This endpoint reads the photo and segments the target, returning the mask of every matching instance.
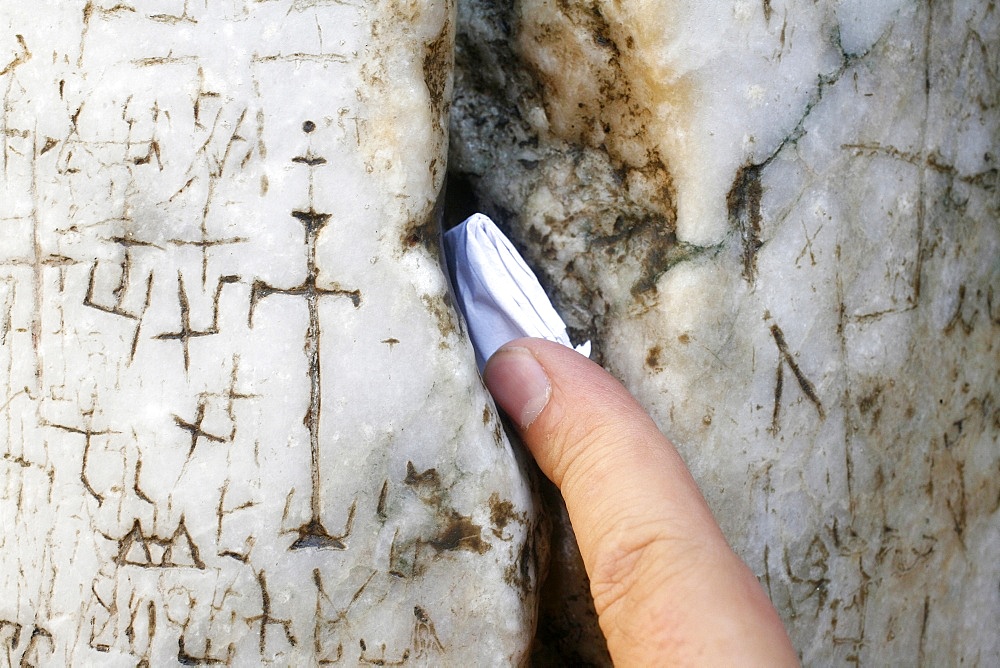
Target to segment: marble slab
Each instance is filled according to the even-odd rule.
[[[450,168],[523,251],[552,294],[576,341],[594,340],[596,356],[631,388],[681,450],[735,548],[759,575],[807,665],[991,665],[1000,662],[1000,576],[996,556],[1000,550],[1000,195],[1000,9],[989,0],[878,3],[789,0],[631,3],[525,0],[515,3],[471,1],[460,6]],[[549,638],[557,652],[581,651],[580,617],[560,612]]]
[[[479,378],[472,350],[450,303],[437,252],[437,204],[445,173],[455,7],[450,2],[368,3],[319,0],[52,0],[0,3],[0,648],[0,665],[516,665],[523,660],[533,634],[537,564],[545,557],[531,488]]]

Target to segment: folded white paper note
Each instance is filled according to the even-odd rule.
[[[540,337],[572,347],[565,324],[553,307],[534,274],[511,243],[488,217],[482,214],[476,214],[444,234],[445,250],[459,305],[467,323],[480,370],[495,351],[511,340],[522,337]],[[574,348],[589,357],[590,341]]]

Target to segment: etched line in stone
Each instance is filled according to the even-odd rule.
[[[137,663],[137,668],[142,665],[149,666],[149,655],[152,648],[152,641],[155,634],[156,613],[155,604],[152,600],[148,601],[146,607],[142,605],[142,599],[134,592],[130,595],[129,606],[129,622],[125,629],[125,635],[128,641],[130,652],[135,656],[139,655],[136,639],[137,634],[136,623],[141,613],[146,611],[147,631],[145,649],[142,653],[144,657]]]
[[[358,660],[359,664],[381,666],[398,666],[405,665],[408,661],[410,657],[410,648],[406,648],[402,653],[400,657],[396,659],[387,659],[387,648],[385,642],[380,645],[377,655],[369,656],[368,654],[369,650],[363,638],[359,640],[361,654]]]
[[[813,244],[816,238],[825,225],[820,224],[811,237],[804,221],[801,224],[803,231],[803,235],[805,239],[805,244],[795,260],[795,266],[798,267],[801,260],[808,254],[811,266],[817,266],[816,256],[813,248]]]
[[[776,435],[780,428],[779,421],[780,415],[781,399],[783,394],[784,378],[783,374],[784,364],[783,359],[779,359],[776,371],[774,398],[774,402],[772,414],[772,420],[771,431],[772,435]]]
[[[116,623],[118,611],[117,596],[117,583],[112,589],[107,597],[110,602],[106,602],[98,590],[99,580],[94,580],[91,584],[91,592],[93,599],[101,609],[93,614],[90,619],[89,646],[99,652],[109,652],[116,628]],[[98,627],[98,614],[102,614],[104,618]]]
[[[765,23],[769,24],[771,17],[773,9],[772,10],[771,0],[762,0],[762,7]]]
[[[347,107],[343,107],[338,110],[338,126],[343,130],[346,136],[347,132],[348,132],[344,122],[346,120],[353,121],[356,144],[359,148],[361,145],[361,139],[360,130],[364,120],[357,115],[349,116],[346,114],[350,113],[351,109]]]
[[[227,480],[222,487],[216,511],[217,520],[216,527],[216,545],[222,545],[223,523],[227,517],[241,511],[255,507],[259,504],[251,499],[231,508],[226,508],[225,503],[229,488],[230,480]],[[232,549],[219,551],[217,556],[232,558],[243,563],[248,563],[249,557],[249,549],[245,552],[238,552]],[[254,540],[252,536],[247,539],[246,548],[252,547]]]
[[[226,443],[226,438],[205,431],[202,427],[207,405],[203,397],[198,403],[194,420],[190,422],[183,419],[176,415],[173,415],[175,424],[182,430],[189,432],[191,441],[188,453],[189,458],[193,455],[199,441],[203,438],[216,443]]]
[[[180,665],[191,666],[218,665],[231,666],[236,653],[236,648],[235,643],[228,643],[226,657],[214,657],[210,655],[212,643],[212,639],[207,637],[206,642],[205,654],[197,656],[188,651],[186,645],[186,628],[178,638],[178,647],[177,660]]]
[[[132,163],[137,166],[149,164],[152,162],[153,158],[155,158],[160,171],[163,171],[163,163],[161,158],[159,142],[155,139],[148,142],[148,149],[146,155],[142,156],[138,156],[132,159]]]
[[[38,155],[43,155],[53,148],[58,145],[59,141],[51,137],[46,137],[45,143],[41,149]]]
[[[310,520],[298,529],[299,537],[289,549],[316,548],[347,549],[343,539],[350,534],[355,507],[352,503],[344,534],[333,536],[325,527],[321,517],[320,450],[319,437],[322,402],[320,353],[321,349],[321,326],[319,314],[319,299],[325,296],[348,297],[356,309],[360,305],[361,295],[359,290],[347,290],[340,288],[321,288],[318,284],[319,269],[316,262],[316,247],[318,235],[331,218],[331,214],[316,211],[312,203],[314,170],[327,163],[312,159],[296,164],[305,164],[310,171],[309,182],[309,209],[292,211],[291,215],[302,223],[306,250],[306,277],[300,285],[289,288],[278,288],[258,279],[252,285],[247,324],[252,327],[256,306],[261,300],[273,294],[305,298],[309,320],[305,338],[305,350],[308,363],[307,372],[310,384],[310,398],[304,422],[309,432],[311,477]],[[311,121],[306,121],[301,128],[307,134],[314,132],[316,125]]]
[[[777,366],[771,432],[776,435],[780,429],[779,421],[781,401],[784,383],[783,370],[784,364],[788,365],[797,381],[801,390],[806,397],[815,407],[821,420],[825,418],[825,411],[812,383],[803,373],[789,350],[782,331],[778,325],[774,323],[770,330],[779,350],[779,358]]]
[[[343,643],[338,643],[335,656],[326,656],[318,660],[318,665],[331,665],[339,663],[343,657]],[[319,648],[319,642],[317,639],[316,646],[316,650],[317,654],[321,654],[321,650]]]
[[[223,176],[228,159],[236,143],[247,141],[240,133],[249,109],[243,108],[227,141],[225,149],[221,156],[210,155],[209,149],[221,127],[226,127],[221,123],[224,107],[219,107],[207,137],[197,151],[207,171],[207,187],[199,225],[200,239],[186,240],[173,239],[169,242],[178,246],[193,246],[200,249],[202,257],[201,283],[204,288],[207,284],[208,266],[208,252],[214,247],[226,244],[243,243],[247,241],[244,237],[221,238],[210,239],[208,232],[208,219],[215,197],[217,183]],[[195,127],[199,129],[206,128],[201,122],[201,101],[206,98],[216,98],[221,97],[218,92],[205,90],[203,72],[199,68],[199,89],[192,103],[192,111]],[[198,176],[193,176],[170,199],[171,201],[198,179]],[[241,167],[246,165],[252,151],[241,160]]]
[[[387,478],[381,488],[377,504],[376,514],[380,521],[384,521],[388,518],[387,509],[387,500],[389,488],[389,482]]]
[[[167,203],[173,203],[175,199],[176,199],[192,186],[197,179],[197,177],[192,176],[169,198],[167,199]],[[183,245],[181,244],[175,244],[176,245]]]
[[[966,296],[966,284],[960,284],[958,291],[958,302],[953,315],[945,326],[943,331],[948,335],[958,326],[968,337],[974,329],[976,317],[980,314],[978,308],[967,317],[963,315],[963,308],[965,304]]]
[[[118,287],[111,292],[117,297],[117,303],[111,306],[106,306],[99,303],[95,300],[96,272],[99,264],[95,261],[91,268],[90,272],[87,292],[83,301],[84,306],[109,314],[133,320],[138,320],[138,315],[125,311],[121,305],[121,299],[128,281],[126,269],[127,267],[127,259],[122,264],[122,276]]]
[[[148,247],[161,250],[163,248],[151,242],[135,238],[132,229],[126,225],[125,231],[122,235],[109,237],[107,240],[123,247],[128,252],[135,247]],[[131,220],[127,219],[119,219],[127,224]]]
[[[89,463],[90,451],[93,437],[120,433],[110,430],[94,431],[93,424],[94,408],[82,412],[82,416],[86,419],[87,425],[82,428],[49,422],[44,419],[40,420],[40,425],[57,429],[66,432],[84,436],[84,446],[81,465],[80,480],[86,490],[97,502],[99,507],[104,504],[104,496],[96,491],[92,485],[87,474]]]
[[[238,354],[233,353],[229,384],[222,392],[203,392],[202,397],[214,397],[224,401],[226,415],[231,423],[231,428],[225,440],[233,443],[236,439],[238,424],[236,413],[236,402],[242,400],[250,400],[260,398],[257,394],[241,392],[237,388],[238,384],[240,359]]]
[[[265,120],[265,115],[262,109],[259,109],[256,114],[256,146],[258,154],[263,161],[267,158],[267,151],[266,144],[264,140]]]
[[[131,365],[135,358],[142,326],[143,318],[151,303],[154,277],[152,271],[147,277],[145,289],[145,297],[142,309],[139,313],[133,313],[124,309],[123,304],[129,289],[132,270],[132,264],[130,248],[134,246],[153,246],[147,242],[132,239],[127,231],[124,237],[112,237],[110,240],[123,246],[125,250],[121,266],[121,273],[118,285],[111,290],[115,302],[109,306],[98,303],[95,298],[96,274],[98,267],[97,260],[91,267],[87,291],[83,301],[84,306],[111,315],[135,321],[128,363]]]
[[[330,63],[346,64],[350,61],[347,57],[341,54],[334,53],[314,54],[299,52],[288,54],[278,54],[263,56],[257,55],[253,56],[252,61],[256,63],[287,62],[295,63],[304,62],[310,62],[323,64]]]
[[[15,38],[18,43],[20,50],[13,58],[0,72],[0,76],[6,75],[12,72],[18,67],[29,61],[32,55],[22,34],[16,34]]]
[[[42,229],[39,209],[38,156],[37,140],[34,138],[30,164],[32,207],[31,211],[32,231],[33,294],[34,302],[31,333],[35,364],[35,377],[39,388],[44,387],[43,376],[45,366],[43,362],[41,346],[43,307],[43,275],[44,267],[41,237]]]
[[[313,156],[308,154],[305,156],[297,156],[291,160],[297,163],[305,164],[309,166],[317,166],[325,164],[327,162],[325,158]]]
[[[9,452],[3,454],[3,460],[17,465],[23,469],[32,468],[32,467],[44,470],[42,465],[38,463],[29,461],[22,456],[16,456]]]
[[[397,527],[394,532],[393,538],[390,545],[389,552],[389,566],[388,575],[398,578],[406,578],[413,575],[415,570],[416,555],[417,545],[408,546],[413,550],[413,560],[406,561],[403,548],[397,548],[397,541],[399,534],[399,528]]]
[[[116,4],[113,7],[107,8],[97,5],[91,0],[87,0],[83,10],[83,25],[80,34],[79,52],[77,62],[77,68],[83,68],[83,62],[86,43],[90,28],[95,12],[104,20],[119,16],[125,13],[135,13],[135,9],[123,3]]]
[[[356,499],[349,508],[344,530],[340,535],[331,535],[319,519],[314,518],[297,530],[299,538],[291,545],[290,549],[321,548],[343,550],[347,549],[346,540],[352,532],[357,502]]]
[[[996,325],[1000,325],[1000,311],[994,313],[994,290],[992,284],[988,289],[986,297],[987,307],[987,314],[992,324]]]
[[[134,474],[133,487],[133,491],[139,499],[151,505],[155,506],[155,504],[151,498],[141,489],[140,479],[142,467],[142,463],[141,452],[137,458]],[[132,436],[135,436],[134,431]]]
[[[26,649],[22,656],[20,664],[23,667],[29,666],[44,665],[48,663],[45,659],[49,658],[55,649],[55,646],[52,634],[48,630],[36,625],[33,629]],[[47,644],[48,650],[44,656],[42,653],[42,643]]]
[[[266,574],[262,571],[257,574],[257,579],[261,594],[261,614],[247,619],[250,623],[260,622],[259,638],[259,652],[264,655],[267,645],[267,627],[273,625],[280,626],[288,643],[293,647],[297,645],[297,641],[291,630],[291,620],[285,619],[279,619],[272,616],[271,607],[271,598],[267,587]]]
[[[150,15],[149,19],[153,21],[173,25],[184,23],[193,25],[199,23],[196,19],[190,16],[189,11],[189,0],[185,0],[182,13],[177,15],[162,13]]]
[[[8,342],[8,335],[11,331],[13,320],[13,309],[15,296],[16,284],[12,278],[7,277],[0,281],[0,285],[4,288],[3,293],[2,306],[0,306],[0,346],[6,346]]]
[[[220,277],[213,297],[213,312],[212,323],[206,330],[195,330],[191,328],[190,319],[190,306],[182,275],[179,270],[178,275],[178,298],[180,309],[180,331],[162,333],[153,337],[158,340],[175,340],[181,343],[183,354],[185,372],[189,372],[190,362],[190,339],[195,338],[219,334],[219,328],[218,324],[221,294],[225,285],[239,282],[239,277],[229,275]]]
[[[20,644],[23,627],[20,623],[4,619],[0,619],[0,645],[9,648],[9,651],[15,651]],[[10,653],[8,653],[8,665],[14,665]]]
[[[193,103],[193,115],[195,127],[199,129],[204,129],[205,127],[201,122],[200,113],[202,98],[220,98],[220,94],[215,91],[205,91],[205,78],[203,68],[199,66],[198,71],[199,88]],[[213,126],[213,134],[216,127]],[[215,120],[218,121],[218,115]],[[237,128],[239,127],[239,123],[237,123]],[[243,111],[245,116],[246,110]],[[242,115],[240,121],[242,122]],[[220,162],[224,163],[224,160]]]
[[[314,634],[314,649],[321,665],[330,665],[338,662],[342,659],[344,650],[342,642],[338,642],[337,647],[327,652],[323,646],[323,639],[324,635],[332,632],[342,622],[348,622],[348,613],[360,598],[365,590],[377,574],[377,571],[373,571],[361,586],[356,590],[348,604],[343,610],[339,610],[332,618],[324,615],[323,610],[323,600],[332,607],[333,603],[323,586],[320,569],[316,568],[313,572],[313,581],[316,588],[316,600]]]
[[[854,156],[872,158],[878,156],[885,157],[910,164],[916,167],[929,169],[967,184],[991,191],[996,187],[996,182],[1000,174],[1000,170],[993,168],[970,174],[963,174],[953,165],[947,163],[939,152],[915,153],[903,150],[897,147],[876,142],[860,144],[842,144],[841,149],[851,151]]]
[[[200,556],[200,550],[187,529],[185,520],[182,515],[174,532],[168,538],[159,538],[154,535],[148,536],[144,534],[139,519],[135,519],[132,528],[118,542],[118,552],[114,562],[120,566],[130,565],[148,568],[194,568],[205,571],[206,565]]]
[[[70,166],[73,159],[73,146],[83,143],[79,133],[78,122],[81,114],[86,103],[84,101],[69,118],[70,128],[64,140],[56,161],[58,173],[63,176],[75,174],[79,172],[79,168]]]
[[[416,658],[423,658],[432,652],[443,652],[445,649],[438,636],[433,622],[425,609],[418,605],[413,610],[415,621],[411,642]]]
[[[323,6],[340,5],[344,5],[357,7],[357,5],[344,0],[293,0],[289,12],[303,12],[309,9],[316,9]],[[268,0],[256,0],[259,2]]]
[[[192,240],[172,239],[167,242],[175,246],[186,246],[195,247],[199,249],[202,255],[202,270],[201,274],[203,287],[207,282],[207,275],[208,253],[212,248],[223,245],[245,243],[248,239],[241,237],[217,238],[207,238],[204,220],[201,227],[201,239]],[[221,277],[227,279],[234,279],[227,282],[236,282],[240,277],[232,276]],[[192,178],[182,189],[187,187],[196,179]]]
[[[169,56],[159,56],[139,58],[131,60],[130,63],[137,67],[156,67],[170,65],[190,65],[196,63],[199,59],[195,56]]]
[[[233,426],[229,438],[230,442],[236,439],[237,423],[235,409],[236,400],[245,400],[256,399],[260,395],[241,392],[237,390],[239,371],[240,357],[237,353],[232,356],[232,364],[229,385],[223,397],[226,401],[226,412]]]
[[[15,37],[18,43],[20,50],[6,66],[0,72],[0,77],[13,73],[16,68],[26,63],[31,59],[32,55],[28,48],[24,36],[16,33]],[[8,172],[8,135],[11,131],[8,122],[8,114],[10,110],[7,100],[13,80],[13,76],[8,82],[8,88],[4,97],[3,124],[3,131],[0,135],[3,143],[2,147],[3,153],[3,167],[5,176]]]

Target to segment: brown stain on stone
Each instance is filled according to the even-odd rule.
[[[491,549],[490,545],[481,539],[482,527],[472,522],[471,517],[461,515],[453,511],[444,523],[439,533],[427,542],[438,551],[454,551],[463,550],[483,554]]]
[[[459,333],[458,322],[454,306],[450,294],[445,293],[439,296],[423,295],[420,300],[434,319],[441,337],[439,344],[440,349],[449,347],[448,340]]]
[[[367,159],[365,166],[368,173],[404,169],[412,172],[425,168],[430,176],[429,193],[398,193],[404,199],[414,197],[403,206],[409,219],[396,234],[399,253],[426,251],[437,262],[441,259],[440,239],[447,152],[448,111],[452,99],[454,26],[453,3],[449,1],[443,6],[445,16],[437,35],[428,41],[415,39],[412,32],[401,37],[386,26],[418,24],[439,19],[427,13],[420,3],[390,3],[374,11],[381,16],[370,23],[371,47],[381,56],[362,66],[361,77],[364,84],[359,90],[359,101],[369,105],[369,111],[363,119],[356,119],[358,143]],[[409,57],[416,55],[426,90],[431,123],[429,144],[421,155],[427,155],[426,164],[412,163],[404,157],[396,160],[379,156],[378,147],[403,145],[413,139],[402,136],[404,125],[398,122],[398,115],[407,112],[392,106],[392,86],[398,77],[393,70],[393,58],[397,55]],[[407,175],[409,183],[420,182],[416,173]]]
[[[445,196],[442,188],[432,209],[424,219],[415,221],[403,230],[400,237],[401,246],[404,252],[421,249],[440,264],[442,260],[442,235],[441,224],[444,214]],[[450,291],[446,290],[439,294],[423,294],[420,298],[427,311],[433,318],[441,336],[439,348],[449,348],[448,340],[460,332],[456,306],[453,302]]]
[[[650,369],[657,372],[662,371],[664,367],[661,360],[661,356],[663,352],[661,345],[656,345],[648,349],[645,361],[646,366]]]
[[[666,160],[660,151],[662,120],[651,110],[685,104],[690,94],[684,81],[675,77],[649,75],[649,64],[642,61],[643,46],[661,38],[619,16],[621,12],[612,4],[599,2],[577,3],[561,0],[547,10],[517,17],[514,52],[530,70],[549,123],[550,138],[543,131],[539,138],[543,145],[555,139],[567,143],[566,149],[585,147],[607,156],[615,183],[608,186],[612,197],[624,200],[603,206],[595,201],[584,210],[559,221],[547,221],[555,238],[543,245],[557,247],[563,235],[585,236],[596,256],[553,272],[573,282],[584,298],[584,309],[596,314],[605,297],[593,287],[596,275],[623,268],[622,276],[631,284],[632,308],[645,309],[656,297],[656,283],[666,270],[689,255],[688,249],[679,247],[675,233],[677,215],[675,183]],[[557,197],[573,199],[569,193],[556,193]],[[577,179],[586,183],[586,176],[578,172]]]
[[[858,407],[862,415],[866,416],[870,415],[872,427],[877,424],[881,415],[881,410],[878,406],[880,397],[883,391],[883,387],[877,383],[869,392],[862,396],[858,403]]]
[[[526,518],[524,513],[516,513],[514,505],[511,501],[502,499],[498,493],[494,492],[488,501],[490,509],[490,521],[493,528],[493,533],[499,537],[502,537],[504,529],[510,524],[514,522],[525,522]]]
[[[421,472],[418,472],[412,462],[413,461],[407,461],[407,472],[403,482],[407,485],[413,487],[433,490],[441,486],[441,480],[436,468],[427,469]]]
[[[676,190],[669,164],[675,158],[664,143],[664,120],[654,111],[666,106],[683,107],[691,95],[687,81],[658,69],[653,77],[645,60],[651,44],[663,41],[662,33],[634,23],[619,7],[607,2],[561,2],[525,8],[474,1],[458,12],[462,23],[457,39],[458,72],[452,138],[459,157],[450,166],[476,189],[481,209],[492,216],[523,254],[566,321],[575,340],[591,340],[599,362],[606,318],[620,310],[640,315],[657,302],[657,283],[668,269],[704,250],[679,243],[676,237]],[[536,192],[547,200],[572,204],[559,213],[522,212],[523,203]],[[522,156],[503,165],[499,180],[485,172],[492,158],[488,148]],[[562,249],[579,246],[587,250],[567,259]],[[465,13],[478,18],[470,25],[462,18]],[[495,32],[483,30],[481,21],[492,25]],[[624,292],[606,290],[609,281]]]
[[[454,45],[453,21],[449,18],[445,23],[438,37],[425,46],[423,62],[423,73],[429,96],[433,115],[437,118],[441,119],[442,127],[447,127],[447,111],[451,98]]]
[[[432,206],[422,215],[416,217],[405,226],[400,235],[400,244],[404,252],[422,249],[439,262],[441,257],[441,226],[444,214],[445,196],[443,186],[439,191]]]
[[[647,212],[630,215],[626,212],[616,216],[612,230],[603,234],[597,233],[592,240],[593,248],[603,250],[607,258],[609,267],[629,259],[638,269],[630,293],[640,303],[646,295],[655,294],[657,281],[670,267],[686,258],[684,249],[678,245],[675,230],[676,213],[667,219]]]
[[[761,165],[747,164],[740,168],[727,195],[727,205],[730,223],[739,232],[742,244],[743,277],[749,283],[755,283],[757,271],[757,254],[763,244],[761,240],[761,199],[763,192],[761,181]]]
[[[579,3],[559,0],[554,11],[521,17],[516,48],[539,82],[554,134],[569,141],[576,140],[593,147],[606,147],[609,154],[632,167],[644,167],[649,149],[658,145],[650,135],[651,125],[659,122],[651,110],[663,104],[681,105],[691,96],[685,82],[641,61],[638,54],[651,52],[652,42],[662,39],[660,34],[626,22],[618,16],[619,11],[608,3],[596,2]]]
[[[403,480],[404,484],[412,489],[423,504],[434,513],[435,525],[433,533],[417,540],[418,543],[430,546],[437,552],[454,551],[467,551],[483,554],[491,549],[491,545],[482,539],[482,527],[472,521],[471,516],[461,514],[451,505],[448,488],[435,467],[418,472],[412,461],[408,461],[406,475]]]
[[[532,532],[522,545],[517,560],[506,567],[504,573],[504,581],[512,588],[518,591],[523,600],[534,594],[536,581],[535,573],[539,558],[535,536]]]

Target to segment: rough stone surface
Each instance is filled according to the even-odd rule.
[[[444,179],[454,8],[443,1],[350,3],[322,0],[81,0],[37,2],[1,1],[0,15],[0,665],[498,665],[520,663],[533,633],[538,545],[532,492],[476,373],[474,355],[451,309],[436,253],[435,203]]]
[[[1000,573],[995,555],[1000,551],[1000,190],[1000,10],[993,1],[900,2],[566,2],[523,0],[512,4],[475,1],[461,4],[450,168],[474,187],[482,206],[521,247],[549,287],[578,340],[593,339],[597,357],[635,392],[682,451],[735,548],[748,561],[778,607],[806,664],[994,665],[1000,662]]]

